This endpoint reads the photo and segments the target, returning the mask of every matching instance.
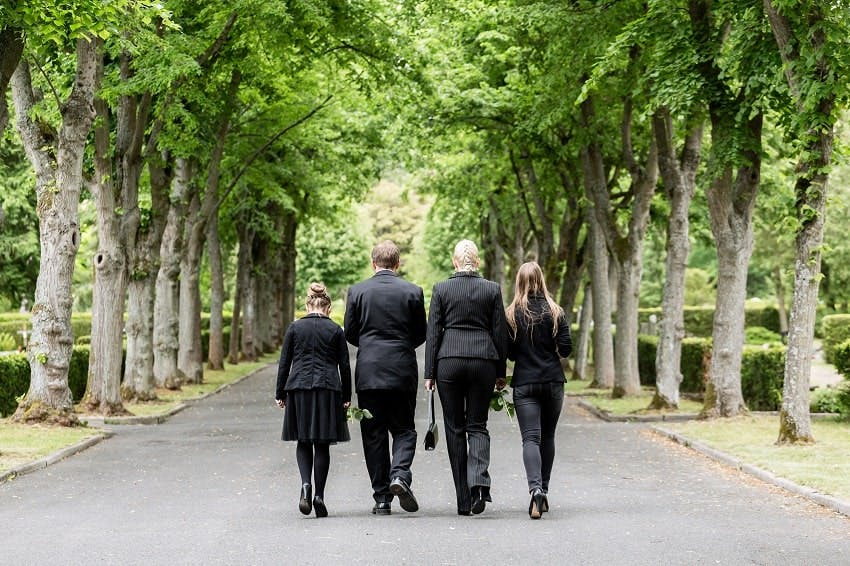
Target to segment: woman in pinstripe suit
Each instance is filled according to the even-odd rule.
[[[437,283],[432,292],[426,339],[425,388],[431,390],[437,387],[443,411],[446,441],[456,492],[458,515],[480,514],[491,499],[489,474],[490,440],[487,424],[490,398],[497,381],[505,376],[508,336],[500,285],[482,278],[478,272],[479,260],[477,247],[470,240],[461,240],[455,248],[452,261],[456,271],[448,280]]]

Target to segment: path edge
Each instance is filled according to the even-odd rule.
[[[4,483],[26,474],[43,469],[62,460],[85,450],[114,435],[112,431],[103,431],[95,435],[82,440],[79,442],[56,451],[43,457],[28,463],[18,466],[0,474],[0,483]]]
[[[680,434],[657,425],[650,425],[649,429],[658,435],[701,454],[719,463],[737,470],[770,484],[802,497],[845,516],[850,517],[850,502],[828,495],[809,487],[803,486],[759,467],[744,462],[726,453],[711,447],[701,442],[690,439]]]

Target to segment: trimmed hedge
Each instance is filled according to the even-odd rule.
[[[784,376],[785,346],[776,346],[767,348],[756,346],[746,346],[743,351],[741,374],[743,398],[750,410],[777,410],[781,403],[781,395]],[[704,366],[704,361],[711,350],[711,340],[700,338],[684,338],[682,345],[681,369],[683,378],[680,388],[681,392],[702,393],[704,389],[705,375],[708,368]],[[658,338],[654,336],[640,335],[638,344],[639,368],[642,385],[655,385],[656,373],[655,360]]]
[[[824,360],[828,363],[834,363],[833,356],[834,351],[838,345],[850,339],[850,315],[846,314],[839,314],[837,315],[830,315],[823,317],[821,324],[822,344],[823,348]]]
[[[684,307],[683,315],[687,336],[710,337],[712,333],[713,325],[714,307],[691,307]],[[763,327],[778,334],[780,330],[778,309],[773,306],[762,306],[758,307],[748,306],[745,310],[745,327]],[[655,314],[657,318],[661,319],[661,308],[644,308],[639,310],[639,322],[648,322],[650,315]]]
[[[0,415],[7,416],[13,413],[17,407],[17,398],[27,393],[30,381],[30,366],[25,353],[4,356],[0,356]],[[76,401],[82,398],[86,391],[90,350],[89,346],[74,346],[69,365],[69,385],[72,394],[72,398]]]
[[[23,347],[23,337],[19,332],[25,327],[31,332],[31,315],[28,313],[25,314],[15,313],[0,314],[0,333],[5,332],[11,334],[15,339],[17,347]],[[72,333],[74,337],[91,335],[91,313],[73,313],[71,320]]]
[[[7,416],[13,413],[17,407],[17,402],[16,398],[27,392],[30,380],[30,368],[26,354],[15,354],[0,356],[0,415]]]
[[[850,339],[848,339],[835,346],[832,351],[832,362],[838,372],[846,379],[850,376]]]
[[[741,376],[741,382],[743,397],[749,409],[757,411],[771,411],[778,410],[781,404],[784,376],[786,347],[782,346],[775,346],[766,348],[757,346],[745,346],[742,359]]]

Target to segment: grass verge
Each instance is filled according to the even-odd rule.
[[[588,387],[590,381],[568,381],[566,385],[567,395],[580,396],[582,400],[592,404],[600,410],[616,415],[646,415],[686,413],[700,413],[704,404],[681,397],[678,410],[651,410],[647,408],[652,400],[654,392],[653,388],[644,388],[640,395],[625,398],[615,399],[611,398],[611,392],[607,389],[592,389]]]
[[[813,421],[812,426],[815,444],[792,446],[775,444],[779,429],[779,421],[777,416],[757,415],[705,421],[692,421],[684,423],[665,423],[662,427],[693,440],[697,440],[715,449],[799,484],[842,499],[850,500],[850,460],[846,457],[850,450],[850,425],[846,421],[832,420]]]
[[[35,425],[27,425],[12,423],[7,419],[0,419],[0,474],[49,455],[102,432],[99,428],[79,427],[72,428]],[[241,363],[237,365],[229,365],[224,371],[215,371],[205,370],[203,384],[184,385],[180,391],[157,390],[158,400],[145,403],[126,403],[125,408],[135,415],[142,416],[165,415],[181,403],[202,397],[229,383],[233,382],[251,372],[277,360],[277,354],[268,354],[255,363]]]
[[[0,474],[44,457],[54,452],[75,444],[89,437],[94,436],[100,433],[99,429],[84,427],[77,427],[73,428],[35,425],[16,424],[4,419],[0,421],[0,467]]]

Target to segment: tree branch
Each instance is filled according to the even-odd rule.
[[[291,124],[282,129],[256,150],[246,161],[225,189],[216,206],[216,208],[220,207],[222,203],[233,190],[241,177],[248,169],[258,157],[281,137],[291,130],[305,122],[311,118],[328,104],[334,95],[328,95],[321,103],[306,114]]]

